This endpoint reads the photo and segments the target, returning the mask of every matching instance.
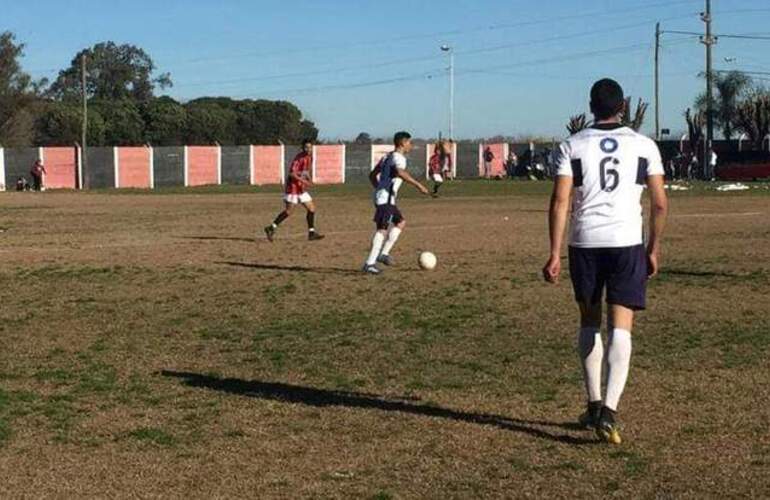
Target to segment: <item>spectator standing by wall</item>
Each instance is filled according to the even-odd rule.
[[[38,159],[33,165],[30,171],[30,175],[32,176],[33,184],[33,189],[36,191],[42,191],[44,188],[44,177],[47,173],[42,161]]]
[[[489,179],[491,174],[492,168],[492,163],[495,157],[494,154],[488,145],[483,152],[484,174],[484,178]]]
[[[718,161],[718,156],[712,147],[709,150],[709,171],[705,179],[715,180],[716,169]]]
[[[506,162],[506,170],[508,177],[512,178],[516,175],[516,171],[518,164],[518,158],[514,150],[511,147],[508,158]]]

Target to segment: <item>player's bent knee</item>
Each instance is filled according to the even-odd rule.
[[[602,306],[601,302],[594,304],[589,301],[584,302],[579,302],[581,321],[581,327],[600,327],[602,318]]]

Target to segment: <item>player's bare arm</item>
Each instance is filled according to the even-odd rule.
[[[572,177],[562,176],[557,176],[550,202],[549,217],[550,251],[550,256],[543,270],[543,275],[546,281],[550,283],[557,283],[561,272],[561,250],[563,243],[570,203],[570,197],[573,185],[573,181]]]
[[[429,194],[429,190],[421,183],[415,179],[407,170],[403,169],[404,170],[399,170],[397,175],[407,183],[413,185],[417,190],[426,195]]]
[[[661,240],[665,227],[668,211],[668,202],[664,182],[664,176],[660,175],[648,176],[647,184],[650,202],[649,238],[647,247],[647,251],[649,267],[648,272],[650,277],[657,275],[660,268]]]
[[[291,179],[301,184],[306,188],[312,186],[312,183],[306,178],[299,173],[299,169],[293,166],[292,167],[289,175]]]
[[[381,170],[381,165],[379,164],[370,172],[369,176],[369,180],[373,188],[377,189],[378,180]]]

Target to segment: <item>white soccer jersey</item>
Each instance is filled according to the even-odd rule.
[[[405,156],[401,153],[394,151],[389,154],[380,161],[380,171],[378,183],[374,196],[375,205],[395,205],[398,191],[404,181],[398,175],[398,170],[405,170],[407,166],[407,161]]]
[[[557,164],[557,175],[572,177],[575,190],[572,209],[570,246],[582,248],[611,248],[635,246],[643,243],[643,214],[641,198],[648,176],[665,174],[656,142],[620,124],[605,125],[601,124],[584,130],[574,135],[561,144]]]

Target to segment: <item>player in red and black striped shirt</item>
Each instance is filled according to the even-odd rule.
[[[273,241],[279,225],[290,216],[297,204],[302,204],[307,211],[308,239],[312,241],[320,240],[325,237],[315,231],[315,214],[316,208],[312,198],[307,190],[312,186],[312,162],[313,142],[305,139],[301,150],[295,157],[291,164],[286,182],[284,198],[285,208],[276,218],[273,223],[263,229],[269,241]]]

